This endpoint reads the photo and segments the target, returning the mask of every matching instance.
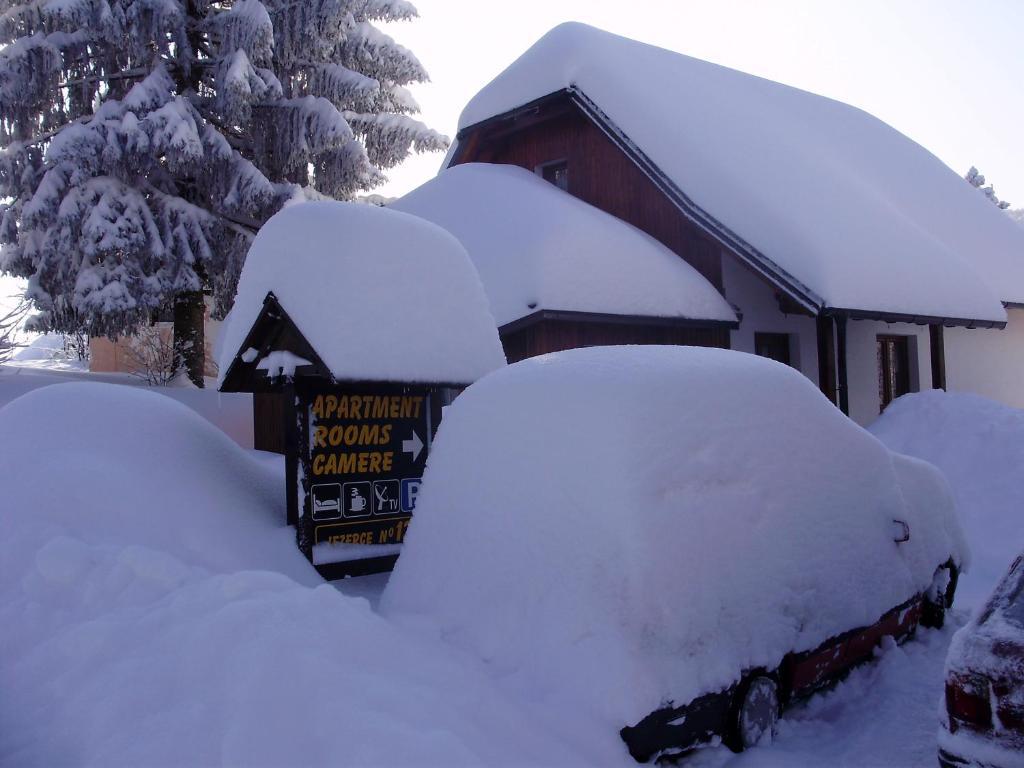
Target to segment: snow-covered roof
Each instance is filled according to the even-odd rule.
[[[452,167],[392,204],[392,208],[415,214],[444,227],[462,242],[478,270],[499,327],[540,310],[570,311],[735,322],[735,314],[714,286],[676,254],[644,232],[564,192],[530,172],[512,165],[466,164]]]
[[[460,115],[460,130],[566,88],[621,140],[638,151],[694,206],[698,216],[706,215],[744,259],[779,270],[782,278],[813,305],[866,311],[1005,322],[1005,313],[997,300],[1024,303],[1024,231],[929,152],[874,116],[837,101],[575,23],[564,23],[549,32],[474,97]]]
[[[462,245],[451,235],[432,223],[404,213],[362,204],[321,201],[291,205],[274,216],[261,228],[250,249],[239,282],[234,307],[225,322],[220,343],[219,360],[222,380],[238,354],[248,364],[261,365],[255,353],[241,347],[261,312],[270,292],[336,379],[466,384],[505,364],[503,350],[478,276]]]

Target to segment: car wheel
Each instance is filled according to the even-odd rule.
[[[739,687],[724,744],[737,753],[757,745],[771,743],[776,731],[780,710],[780,695],[778,683],[770,676],[763,674],[756,674],[746,679]]]
[[[924,596],[921,618],[920,622],[922,626],[939,629],[943,627],[947,609],[952,606],[958,579],[958,570],[950,561],[936,569],[932,584]]]

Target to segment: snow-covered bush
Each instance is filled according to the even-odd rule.
[[[29,303],[25,301],[18,301],[12,306],[5,308],[0,305],[0,363],[8,361],[21,346],[19,339],[24,321],[29,313]]]

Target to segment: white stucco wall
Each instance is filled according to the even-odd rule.
[[[859,320],[847,322],[847,358],[850,416],[855,422],[866,426],[878,417],[880,401],[878,383],[877,335],[908,336],[908,353],[910,365],[910,391],[915,392],[931,388],[931,365],[928,327],[909,324]]]
[[[754,337],[756,332],[793,334],[794,338],[790,350],[792,365],[818,385],[818,370],[816,324],[814,318],[798,315],[785,315],[780,312],[772,289],[763,280],[729,256],[723,256],[723,285],[726,299],[743,314],[739,329],[731,332],[730,347],[735,350],[751,353],[755,352]]]
[[[772,288],[752,272],[726,255],[723,259],[723,285],[726,297],[742,314],[740,329],[731,332],[731,347],[738,351],[754,352],[754,333],[759,332],[786,333],[794,335],[795,339],[791,346],[792,363],[813,382],[818,385],[818,370],[816,324],[813,318],[796,315],[783,315],[780,311]],[[909,324],[892,324],[873,321],[849,321],[847,325],[847,361],[850,413],[851,418],[861,425],[868,425],[879,416],[877,349],[877,336],[883,334],[909,337],[911,370],[910,381],[912,391],[931,388],[931,374],[928,327]]]
[[[954,328],[945,330],[947,388],[952,391],[964,391],[976,393],[1018,408],[1024,408],[1024,308],[1008,308],[1008,324],[1004,330],[991,330]]]

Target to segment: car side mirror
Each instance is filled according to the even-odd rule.
[[[893,539],[896,544],[904,543],[910,540],[910,530],[909,526],[905,521],[894,519],[893,522]]]

